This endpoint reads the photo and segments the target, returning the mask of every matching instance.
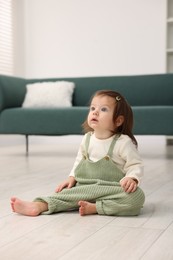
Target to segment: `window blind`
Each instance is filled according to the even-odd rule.
[[[13,75],[13,34],[12,15],[12,0],[0,0],[0,74],[11,75]]]

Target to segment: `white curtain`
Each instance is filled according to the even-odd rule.
[[[0,74],[11,75],[13,75],[13,26],[12,7],[12,1],[14,0],[0,0]]]

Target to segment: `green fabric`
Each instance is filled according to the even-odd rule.
[[[81,126],[87,115],[88,110],[87,106],[92,95],[99,89],[111,89],[119,92],[124,95],[132,107],[134,114],[134,134],[159,135],[173,135],[173,74],[158,74],[154,75],[120,76],[68,78],[25,79],[0,75],[0,134],[17,134],[40,135],[81,134],[82,130]],[[20,109],[26,93],[26,84],[47,81],[56,81],[61,80],[71,81],[75,83],[75,88],[73,98],[73,107],[68,109],[64,108],[52,109]]]
[[[40,135],[54,135],[77,134],[82,134],[82,128],[81,126],[88,113],[88,108],[84,107],[76,108],[75,106],[70,108],[48,109],[29,109],[19,108],[7,109],[2,112],[0,118],[0,133],[13,134],[19,134]]]
[[[48,211],[41,213],[44,214],[48,214],[75,209],[79,208],[78,201],[83,200],[96,203],[97,213],[103,215],[110,215],[125,216],[129,215],[131,216],[139,214],[141,209],[143,206],[145,198],[143,191],[139,187],[134,193],[126,193],[120,186],[119,182],[124,176],[122,172],[115,164],[112,160],[111,157],[114,146],[116,142],[116,137],[113,141],[113,145],[111,145],[108,152],[105,157],[96,162],[91,162],[88,156],[88,151],[86,150],[83,158],[77,167],[75,171],[75,178],[77,182],[76,186],[70,189],[64,189],[60,192],[53,195],[49,197],[38,197],[33,201],[48,202]],[[86,143],[89,142],[90,137],[90,133],[88,133]],[[88,144],[85,145],[88,147]]]
[[[134,134],[143,135],[173,135],[173,106],[139,106],[137,107],[133,107],[134,119],[134,128],[133,130]]]
[[[128,101],[132,106],[138,106],[173,105],[173,73],[168,74],[141,75],[123,76],[112,76],[90,77],[68,78],[52,78],[30,79],[29,80],[15,77],[3,76],[2,74],[0,77],[0,110],[1,108],[2,100],[8,98],[7,104],[14,107],[16,103],[20,106],[23,101],[26,90],[26,84],[38,82],[49,81],[56,81],[60,80],[73,81],[76,85],[73,98],[73,106],[88,106],[89,101],[91,97],[97,90],[102,89],[110,89],[118,91],[124,95]],[[5,91],[6,94],[2,99],[1,94]]]
[[[73,107],[69,108],[49,109],[25,109],[17,108],[5,109],[0,115],[0,133],[9,134],[18,134],[41,135],[53,135],[76,134],[82,134],[82,128],[81,126],[87,116],[88,111],[87,107]],[[139,107],[133,107],[134,117],[134,134],[143,135],[173,135],[173,107],[169,106],[143,106]]]
[[[111,89],[119,92],[127,99],[131,106],[147,106],[164,105],[168,106],[169,105],[173,105],[173,74],[159,74],[157,75],[121,76],[96,77],[84,78],[75,79],[74,82],[76,82],[76,87],[74,97],[74,104],[78,106],[88,105],[90,98],[96,90],[103,89]]]
[[[0,111],[1,111],[5,108],[16,107],[20,107],[24,99],[26,91],[26,86],[25,88],[26,82],[26,80],[21,78],[13,77],[8,76],[0,75]]]

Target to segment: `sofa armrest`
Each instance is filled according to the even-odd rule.
[[[0,75],[0,113],[3,109],[13,107],[20,107],[22,104],[25,96],[26,90],[26,80],[22,78],[14,77],[10,76]]]

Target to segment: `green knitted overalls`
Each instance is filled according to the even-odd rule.
[[[98,214],[107,215],[127,216],[138,215],[140,212],[140,210],[143,206],[145,198],[143,191],[138,187],[136,191],[132,193],[126,193],[122,188],[119,183],[124,176],[122,172],[111,159],[112,154],[117,138],[116,135],[111,144],[108,152],[106,156],[96,162],[91,161],[88,155],[88,150],[90,139],[91,134],[87,133],[86,142],[85,144],[86,148],[83,158],[77,167],[75,171],[75,178],[77,182],[75,186],[69,189],[64,189],[60,192],[48,197],[40,197],[35,199],[34,201],[48,202],[48,211],[41,213],[44,214],[51,214],[53,213],[71,210],[79,208],[78,203],[80,200],[84,200],[90,202],[96,203],[96,207]]]

